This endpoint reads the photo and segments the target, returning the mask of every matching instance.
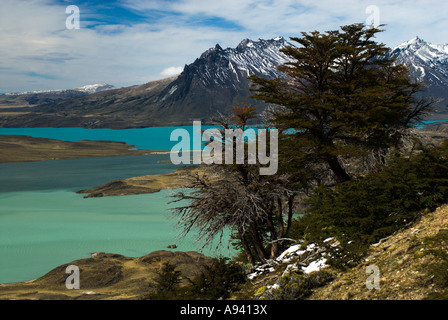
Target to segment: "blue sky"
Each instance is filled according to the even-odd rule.
[[[369,15],[366,9],[370,4],[379,9],[379,21],[387,25],[386,31],[377,39],[393,47],[416,36],[433,43],[448,43],[448,5],[445,0],[313,0],[118,0],[104,1],[82,0],[0,0],[0,92],[12,92],[80,87],[87,84],[108,83],[119,87],[133,85],[163,78],[180,72],[185,64],[191,63],[204,51],[218,43],[223,47],[235,47],[244,37],[250,39],[299,36],[302,31],[323,31],[336,29],[342,25],[358,22],[365,22]],[[80,11],[80,30],[68,30],[65,26],[68,15],[65,11],[68,5],[76,5]]]

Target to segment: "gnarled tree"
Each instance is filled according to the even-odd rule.
[[[186,185],[186,189],[175,194],[176,201],[187,200],[187,204],[173,209],[184,235],[194,229],[198,230],[199,238],[205,245],[211,243],[213,239],[222,239],[225,232],[233,232],[240,244],[250,263],[263,262],[270,258],[274,258],[280,254],[290,231],[293,215],[294,200],[297,195],[289,181],[289,175],[281,175],[263,176],[259,174],[260,163],[249,164],[247,160],[249,154],[246,142],[245,164],[211,164],[204,168],[205,174],[197,174],[190,178],[190,182]],[[234,108],[234,114],[230,117],[221,116],[217,121],[223,138],[225,129],[247,128],[248,121],[255,116],[254,109],[246,105]],[[235,144],[236,140],[231,141]]]

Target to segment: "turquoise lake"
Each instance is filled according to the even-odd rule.
[[[167,173],[172,172],[179,167],[167,162],[169,155],[136,156],[58,160],[50,161],[0,164],[0,283],[6,283],[26,281],[40,277],[59,265],[90,256],[94,252],[116,253],[132,257],[140,257],[156,250],[166,250],[167,245],[176,244],[179,251],[200,251],[206,255],[215,256],[221,255],[232,256],[232,250],[228,246],[222,247],[210,246],[201,251],[201,244],[197,243],[197,236],[194,232],[184,239],[179,238],[180,230],[176,229],[176,221],[171,215],[171,209],[180,203],[171,203],[173,190],[165,190],[152,194],[118,197],[112,197],[84,199],[82,194],[76,194],[78,190],[95,187],[116,179],[122,179],[141,175]],[[154,128],[121,130],[66,128],[34,128],[30,129],[0,129],[0,134],[11,134],[50,138],[72,141],[83,140],[104,140],[121,141],[136,145],[140,148],[150,150],[170,150],[177,142],[169,141],[170,132],[176,128]]]
[[[70,141],[89,140],[100,140],[125,142],[129,144],[134,145],[139,149],[150,150],[170,150],[178,142],[170,142],[170,134],[176,129],[186,129],[192,138],[194,131],[193,126],[186,126],[184,127],[156,127],[133,129],[123,129],[119,130],[111,129],[95,129],[73,128],[0,128],[0,135],[25,135],[33,137],[47,138]],[[205,130],[214,127],[210,126],[200,126]]]
[[[178,238],[179,232],[176,228],[176,222],[171,216],[171,208],[179,204],[170,203],[173,190],[166,190],[152,194],[132,196],[85,199],[75,191],[95,187],[116,179],[123,179],[142,175],[168,173],[178,169],[173,164],[164,162],[169,159],[169,155],[140,156],[76,159],[6,164],[0,164],[0,283],[7,283],[31,280],[43,275],[59,265],[90,256],[94,252],[105,252],[121,254],[132,257],[139,257],[156,250],[165,250],[168,245],[177,243],[179,251],[200,250],[194,233],[182,240]],[[171,132],[178,127],[157,127],[153,128],[115,130],[109,129],[57,128],[0,128],[0,135],[22,135],[71,141],[86,140],[104,140],[125,142],[147,150],[170,150],[177,142],[170,141]],[[234,254],[227,246],[214,251],[213,246],[201,251],[205,254],[215,256],[221,254],[228,256]],[[193,135],[193,127],[179,127],[185,129]],[[212,128],[203,125],[202,129]],[[438,121],[425,121],[429,123]]]

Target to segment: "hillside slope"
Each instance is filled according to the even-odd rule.
[[[57,102],[48,103],[39,105],[32,108],[16,108],[11,110],[7,109],[0,110],[0,127],[74,127],[97,128],[120,128],[154,126],[161,124],[150,115],[153,105],[151,101],[160,94],[166,86],[172,82],[177,77],[172,77],[135,86],[98,92],[79,97],[75,97]]]
[[[448,205],[444,205],[433,212],[425,214],[420,220],[409,228],[402,231],[371,247],[370,256],[361,264],[349,271],[336,273],[334,280],[326,286],[315,290],[309,299],[322,300],[337,300],[346,299],[369,300],[419,300],[426,299],[432,294],[443,292],[443,288],[437,285],[435,279],[438,275],[434,273],[430,265],[436,261],[432,254],[428,254],[432,249],[441,250],[448,254],[448,248],[438,240],[434,242],[429,240],[437,236],[445,235],[448,230]],[[369,290],[365,284],[371,274],[366,272],[367,266],[375,265],[379,268],[380,276],[380,288]],[[447,270],[445,276],[448,276]]]

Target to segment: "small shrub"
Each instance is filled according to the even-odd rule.
[[[302,300],[311,295],[312,289],[320,287],[333,280],[333,275],[326,271],[318,271],[310,274],[310,275],[294,272],[282,277],[270,288],[265,289],[263,293],[259,295],[258,299],[267,300]]]
[[[224,258],[222,257],[214,260],[211,264],[205,264],[201,267],[203,269],[199,275],[192,279],[191,279],[187,289],[188,295],[191,299],[208,299],[210,300],[225,299],[229,298],[232,292],[238,290],[239,287],[246,282],[246,275],[241,266],[233,262],[228,262],[229,258]]]
[[[336,246],[329,245],[328,243],[324,243],[318,244],[325,249],[327,261],[326,264],[333,268],[337,270],[345,270],[355,266],[359,264],[363,259],[369,247],[365,245],[360,245],[355,242],[348,242],[344,241],[343,243]]]
[[[149,284],[152,290],[149,294],[144,297],[144,299],[155,300],[173,300],[178,296],[181,280],[182,279],[180,271],[176,270],[176,266],[173,265],[168,262],[165,262],[162,267],[157,273],[153,283]]]

